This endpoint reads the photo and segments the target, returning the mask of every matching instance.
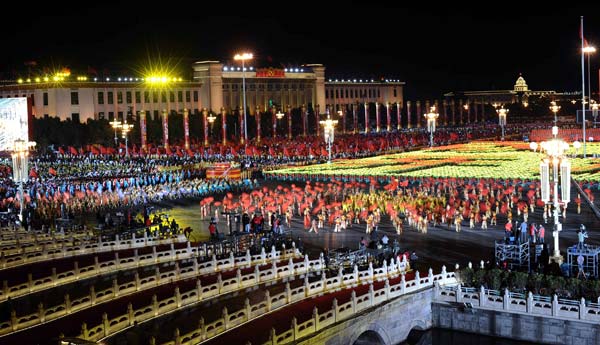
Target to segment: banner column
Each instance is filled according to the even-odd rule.
[[[365,121],[365,134],[369,133],[369,107],[367,102],[365,102],[364,105],[365,113],[364,111]]]
[[[408,129],[412,128],[412,126],[411,121],[412,123],[411,114],[411,102],[409,101],[406,102],[407,112],[407,127]]]
[[[226,145],[227,143],[227,130],[226,111],[224,107],[221,107],[222,123],[222,141],[223,145]]]
[[[292,137],[292,120],[291,105],[288,104],[287,107],[288,126],[288,139],[291,139]]]
[[[163,109],[162,112],[163,137],[163,143],[165,150],[169,148],[169,141],[168,122],[168,113],[166,109]]]
[[[245,121],[243,112],[242,107],[239,107],[238,110],[239,115],[240,131],[240,142],[242,145],[245,144],[244,133],[245,124],[244,121]]]
[[[189,150],[190,148],[189,135],[189,112],[187,108],[184,108],[183,114],[184,126],[184,144],[185,150]]]
[[[255,109],[255,116],[257,127],[257,132],[256,139],[257,143],[260,143],[261,139],[261,115],[259,106],[257,105]]]
[[[208,146],[209,145],[208,140],[208,122],[207,115],[208,117],[208,112],[207,108],[203,108],[202,112],[203,116],[203,120],[204,138],[204,146]]]
[[[147,133],[146,116],[146,112],[142,109],[139,114],[140,118],[140,124],[141,144],[141,148],[144,153],[147,149]]]

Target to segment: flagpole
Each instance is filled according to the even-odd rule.
[[[583,158],[586,158],[586,127],[585,104],[585,73],[584,50],[583,52],[584,46],[584,41],[583,20],[583,16],[581,16],[581,25],[580,29],[581,35],[581,62],[582,84],[582,117],[583,127],[582,125],[583,131]]]

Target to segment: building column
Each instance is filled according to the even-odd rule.
[[[387,119],[386,117],[387,125],[387,132],[390,132],[391,130],[391,120],[390,103],[388,102],[386,102],[386,111]]]
[[[478,106],[477,101],[476,99],[473,103],[474,111],[474,123],[477,123],[478,119]]]
[[[448,124],[448,113],[447,109],[448,103],[446,99],[445,98],[442,102],[443,111],[444,121],[444,125],[447,126]]]
[[[417,128],[420,128],[421,126],[421,114],[422,116],[421,107],[421,103],[418,99],[416,102],[416,108],[417,124]]]
[[[346,119],[348,114],[347,111],[347,104],[342,104],[341,108],[342,114],[342,134],[346,133],[347,128],[346,123]]]
[[[318,104],[316,104],[315,111],[315,118],[316,132],[316,136],[319,137],[320,135],[319,124],[320,126],[320,105]]]
[[[226,145],[227,143],[227,122],[226,111],[224,107],[221,107],[222,123],[222,141],[223,145]]]
[[[485,99],[482,98],[481,105],[481,121],[482,123],[485,122],[485,103],[486,105]]]
[[[307,109],[305,105],[303,103],[301,107],[302,126],[303,132],[302,136],[305,137],[306,137],[307,133]]]
[[[407,116],[407,128],[412,128],[412,127],[411,120],[412,122],[411,115],[411,102],[409,101],[406,102]]]
[[[256,125],[257,131],[256,139],[257,143],[260,143],[261,139],[261,117],[260,108],[257,104],[255,110],[255,116],[257,127]]]
[[[183,112],[184,130],[184,146],[186,150],[190,150],[189,133],[189,112],[187,108],[184,108]]]
[[[452,125],[456,125],[456,104],[455,99],[452,99],[450,103],[452,116]]]
[[[463,112],[464,110],[463,101],[461,98],[459,101],[459,122],[462,126],[463,122]]]
[[[288,128],[288,139],[291,139],[292,137],[292,116],[291,109],[292,109],[290,104],[288,104],[287,107]]]
[[[163,109],[162,112],[163,137],[163,144],[165,149],[169,149],[169,141],[168,122],[168,113],[166,109]]]
[[[356,106],[353,102],[351,105],[351,109],[353,118],[353,132],[355,135],[358,131],[358,119],[357,115],[358,107],[358,103],[357,101]]]
[[[471,106],[468,98],[466,101],[465,107],[467,120],[467,123],[471,123],[471,119],[470,115],[471,111]]]

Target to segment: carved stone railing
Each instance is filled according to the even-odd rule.
[[[346,274],[340,269],[337,276],[327,278],[323,274],[320,280],[312,282],[305,278],[304,285],[293,289],[287,283],[285,291],[271,297],[267,290],[263,300],[251,305],[248,299],[246,299],[245,307],[232,313],[224,307],[221,318],[206,325],[202,317],[197,329],[182,335],[177,328],[174,339],[162,345],[189,345],[198,343],[221,334],[232,328],[250,321],[274,310],[285,307],[302,300],[316,295],[346,289],[350,289],[357,284],[367,283],[371,284],[368,297],[362,296],[352,299],[361,311],[368,305],[374,305],[386,300],[392,296],[396,296],[432,286],[434,281],[440,280],[445,281],[454,279],[454,273],[445,273],[435,276],[431,273],[426,277],[420,279],[418,271],[414,280],[407,282],[403,279],[408,265],[404,262],[396,263],[392,260],[389,266],[385,263],[382,267],[374,269],[371,264],[366,269],[361,271],[355,266],[353,272]],[[372,283],[376,280],[386,279],[386,287],[382,290],[374,291]],[[390,286],[388,279],[402,275],[400,283]],[[323,316],[317,314],[316,318],[319,323]],[[346,308],[345,304],[341,314],[345,316]],[[331,324],[325,321],[324,325]],[[292,341],[293,339],[280,341]]]
[[[154,245],[178,243],[182,243],[187,242],[187,238],[183,234],[173,238],[160,240],[150,237],[133,238],[128,240],[121,240],[117,237],[115,241],[102,242],[98,242],[90,244],[82,244],[70,247],[64,247],[53,249],[46,248],[42,251],[8,256],[0,255],[0,271],[4,269],[37,262],[77,256],[113,251],[140,248]]]
[[[269,341],[265,343],[271,345],[291,343],[304,337],[309,336],[325,328],[338,322],[352,318],[369,308],[375,307],[397,297],[413,293],[422,289],[431,288],[438,285],[455,284],[456,282],[455,274],[452,272],[447,272],[444,265],[440,274],[433,275],[431,268],[427,277],[421,278],[418,272],[413,280],[405,281],[404,277],[396,284],[390,284],[388,279],[385,280],[385,284],[381,289],[375,290],[372,282],[369,286],[369,291],[358,297],[353,289],[350,301],[340,305],[338,305],[337,299],[333,299],[331,309],[325,311],[319,312],[316,307],[313,310],[313,314],[312,318],[302,323],[298,324],[295,317],[292,319],[291,328],[278,335],[272,327]],[[177,344],[172,342],[170,344]]]
[[[153,276],[141,278],[137,272],[132,280],[119,283],[115,277],[112,281],[112,286],[100,291],[96,291],[94,286],[90,286],[90,294],[74,300],[66,293],[63,303],[50,307],[45,306],[40,303],[35,313],[19,316],[13,310],[9,320],[0,321],[0,336],[8,334],[26,328],[44,323],[121,297],[129,294],[133,294],[165,284],[217,272],[238,268],[238,276],[241,268],[271,263],[277,272],[286,268],[277,267],[277,263],[288,259],[290,264],[295,264],[292,259],[302,257],[295,248],[276,252],[274,248],[267,254],[263,249],[262,254],[252,256],[248,251],[244,256],[234,257],[232,252],[228,258],[218,260],[214,255],[211,261],[198,263],[194,258],[192,266],[180,269],[177,261],[173,270],[162,272],[157,267]],[[238,277],[244,281],[238,285],[245,287],[249,284],[259,283],[261,278],[270,276],[261,271],[258,280],[242,276]],[[220,290],[226,290],[229,280],[223,281],[220,272],[217,277],[217,282],[223,282]],[[255,266],[254,275],[258,270],[258,266]]]
[[[538,316],[552,317],[586,321],[596,323],[600,322],[600,304],[587,301],[583,298],[579,300],[560,299],[557,295],[549,296],[534,295],[530,291],[526,294],[510,292],[506,289],[503,291],[486,289],[482,286],[480,289],[463,287],[459,284],[458,286],[450,287],[440,287],[435,289],[434,300],[440,302],[448,302],[469,303],[475,308],[508,312],[512,312]]]

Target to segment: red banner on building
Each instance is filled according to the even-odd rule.
[[[271,78],[283,78],[285,77],[285,73],[284,69],[268,68],[264,68],[260,69],[256,69],[256,77]]]

